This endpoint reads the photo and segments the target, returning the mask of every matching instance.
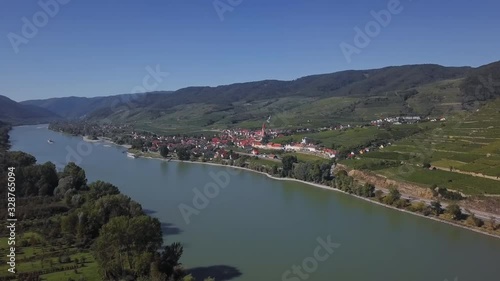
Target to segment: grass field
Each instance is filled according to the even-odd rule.
[[[30,232],[26,232],[16,238],[16,273],[19,274],[47,270],[55,270],[57,272],[41,275],[42,280],[67,281],[70,277],[74,280],[100,280],[98,273],[97,265],[90,253],[70,247],[49,245],[40,234]],[[8,254],[7,249],[8,249],[7,238],[2,237],[0,240],[0,253],[3,258]],[[4,261],[0,266],[0,277],[13,274],[6,270],[10,267]],[[32,245],[21,247],[22,241],[29,241]],[[68,267],[78,267],[75,269],[63,270]],[[61,262],[59,257],[65,257],[65,260]]]

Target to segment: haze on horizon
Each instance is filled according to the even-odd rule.
[[[129,0],[117,2],[52,0],[28,2],[10,1],[1,3],[0,48],[0,93],[17,101],[68,96],[98,96],[128,93],[140,85],[150,72],[146,68],[158,68],[163,73],[160,80],[154,79],[148,82],[152,90],[174,90],[189,86],[211,86],[268,79],[291,80],[307,75],[351,69],[367,69],[395,65],[433,63],[448,66],[480,66],[500,59],[499,18],[497,14],[500,4],[493,0],[481,1],[481,5],[467,0],[453,1],[368,0],[350,1],[247,0],[233,1],[151,1],[147,3]],[[356,28],[366,31],[367,25],[376,20],[374,14],[393,9],[389,19],[380,18],[379,26],[362,46],[355,43]],[[348,58],[340,47],[344,43],[357,47],[357,51]],[[26,32],[26,21],[35,25],[36,31]],[[43,12],[47,15],[46,23],[36,25],[36,21],[43,20]]]

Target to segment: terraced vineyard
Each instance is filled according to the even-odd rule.
[[[500,194],[500,100],[496,100],[473,112],[454,117],[446,122],[433,124],[440,124],[431,129],[396,142],[392,145],[375,152],[368,153],[355,160],[345,161],[345,164],[355,167],[364,162],[366,163],[383,160],[396,162],[399,167],[393,167],[385,169],[376,169],[378,173],[394,178],[427,186],[435,185],[461,191],[467,194]],[[430,169],[423,168],[424,164],[431,165]]]

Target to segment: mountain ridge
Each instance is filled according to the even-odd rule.
[[[16,125],[26,124],[45,123],[60,120],[62,117],[44,108],[33,105],[27,105],[19,103],[5,96],[0,95],[0,120]]]
[[[67,118],[86,118],[92,120],[107,119],[112,121],[137,124],[142,127],[158,127],[159,123],[168,124],[159,127],[177,127],[176,122],[179,126],[194,127],[214,127],[241,126],[258,127],[267,116],[288,115],[286,119],[304,119],[315,120],[312,125],[328,125],[330,119],[358,121],[365,121],[382,116],[399,114],[438,115],[476,106],[498,96],[498,90],[485,87],[488,93],[476,94],[475,89],[485,81],[484,76],[493,73],[493,77],[499,81],[500,63],[498,61],[479,67],[448,67],[435,64],[424,64],[393,66],[375,69],[359,70],[347,70],[331,73],[310,75],[287,81],[272,79],[215,86],[196,86],[183,88],[172,92],[153,92],[136,95],[123,95],[97,98],[81,98],[79,103],[64,107],[72,98],[63,98],[23,102],[23,104],[37,105],[53,111]],[[304,122],[294,121],[287,125],[304,126]]]

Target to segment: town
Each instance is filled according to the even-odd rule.
[[[446,121],[444,117],[423,119],[418,116],[402,116],[398,117],[389,117],[372,121],[363,125],[357,125],[345,124],[314,129],[310,128],[283,129],[268,128],[269,120],[265,121],[260,129],[233,128],[215,131],[211,134],[191,134],[161,135],[151,132],[135,129],[128,125],[119,125],[79,123],[75,124],[57,123],[51,124],[52,129],[76,135],[89,136],[93,139],[104,138],[120,145],[129,144],[133,152],[128,154],[135,158],[137,153],[159,153],[161,147],[165,146],[171,152],[178,156],[178,150],[189,151],[181,160],[193,160],[200,159],[204,161],[212,161],[216,159],[224,159],[228,160],[235,159],[241,155],[246,155],[273,160],[280,160],[283,153],[291,152],[314,156],[325,159],[337,159],[354,158],[375,149],[383,148],[392,143],[373,143],[355,150],[343,151],[326,146],[308,137],[303,137],[300,141],[282,140],[296,134],[312,133],[328,131],[344,131],[371,126],[377,127],[425,122]],[[277,143],[276,139],[281,139]]]

